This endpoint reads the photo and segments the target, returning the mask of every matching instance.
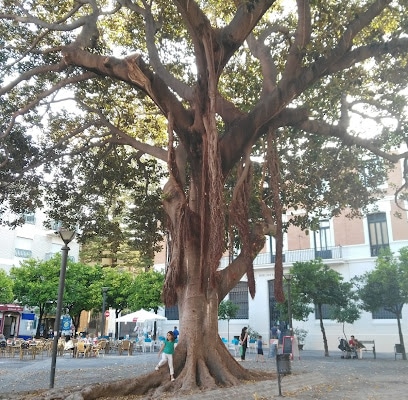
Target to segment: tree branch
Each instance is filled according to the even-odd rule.
[[[334,64],[330,65],[330,66],[327,70],[327,74],[331,74],[348,68],[353,65],[359,62],[366,60],[375,56],[389,54],[391,55],[400,54],[408,51],[408,38],[404,37],[403,38],[393,39],[387,42],[383,43],[375,43],[368,45],[359,47],[351,51],[350,51]]]
[[[124,59],[120,59],[113,57],[104,57],[70,46],[64,50],[64,60],[69,64],[79,66],[103,76],[108,76],[123,81],[147,94],[156,104],[166,118],[169,112],[176,116],[175,130],[182,141],[185,143],[189,143],[188,132],[193,120],[190,112],[186,111],[177,97],[172,93],[168,87],[157,75],[152,72],[142,59],[140,55],[132,55]]]
[[[69,77],[60,81],[60,82],[51,87],[49,90],[41,92],[35,99],[28,103],[23,107],[13,113],[10,121],[7,127],[4,131],[0,136],[0,139],[3,138],[9,134],[14,126],[17,117],[21,116],[27,113],[40,103],[41,100],[49,96],[62,88],[74,83],[76,83],[90,79],[96,76],[91,72],[87,72],[77,76]],[[32,75],[32,70],[25,76],[25,80]],[[39,70],[45,70],[42,72],[50,72],[45,68],[41,68],[40,66]],[[24,79],[19,79],[20,81]]]
[[[283,75],[285,80],[292,78],[300,68],[302,59],[305,51],[305,46],[310,42],[311,28],[311,17],[309,0],[297,0],[298,23],[294,41],[290,47],[285,68]]]
[[[148,51],[150,63],[157,74],[163,81],[167,85],[171,88],[182,98],[187,101],[191,101],[193,98],[193,91],[190,87],[174,77],[174,76],[167,71],[160,59],[154,37],[156,32],[156,23],[150,9],[146,9],[144,13],[145,18],[146,38],[146,43]]]
[[[375,142],[371,140],[349,135],[343,127],[331,125],[321,121],[309,120],[305,120],[291,125],[310,133],[317,134],[326,137],[334,137],[340,139],[345,144],[349,146],[355,145],[366,149],[376,155],[394,163],[398,162],[401,159],[408,157],[408,152],[397,154],[390,154],[376,147]]]

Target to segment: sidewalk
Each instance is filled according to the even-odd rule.
[[[361,360],[340,359],[340,351],[332,351],[330,357],[323,357],[323,351],[303,350],[300,360],[294,360],[291,364],[292,373],[282,378],[281,391],[286,399],[319,400],[378,400],[390,397],[394,400],[408,399],[408,362],[399,359],[395,362],[393,353],[378,353],[376,361],[369,355]],[[85,384],[127,378],[151,372],[157,362],[157,353],[138,353],[132,356],[107,355],[103,357],[87,359],[73,359],[67,356],[57,358],[55,388],[79,387]],[[45,356],[44,359],[21,361],[17,359],[0,358],[0,400],[20,400],[28,397],[20,393],[49,388],[50,358]],[[272,381],[253,382],[230,388],[224,388],[186,396],[178,394],[177,397],[167,397],[168,400],[211,400],[215,399],[228,400],[267,400],[280,398],[277,379]],[[276,373],[276,360],[270,358],[264,363],[255,363],[255,354],[248,354],[244,366],[249,369],[264,369]]]
[[[353,360],[341,359],[339,354],[333,351],[331,357],[324,357],[322,352],[304,350],[301,354],[301,359],[292,361],[292,374],[282,378],[281,385],[281,392],[286,399],[319,400],[382,400],[386,398],[391,398],[397,400],[406,400],[408,396],[408,362],[400,359],[395,362],[393,353],[383,354],[377,354],[377,359],[367,357],[361,360]],[[216,398],[226,400],[267,400],[280,398],[278,385],[278,381],[265,381],[232,388],[223,389],[192,396],[178,396],[177,399],[208,400]],[[247,367],[254,368],[254,362],[249,362]]]

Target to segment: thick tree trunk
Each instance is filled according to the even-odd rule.
[[[163,366],[159,372],[153,371],[146,375],[113,383],[98,384],[75,390],[65,397],[66,399],[72,398],[88,400],[101,398],[116,398],[129,395],[144,395],[144,398],[158,399],[166,397],[168,393],[176,392],[180,394],[211,389],[221,386],[225,387],[242,384],[241,381],[269,379],[276,378],[276,374],[246,370],[231,354],[218,335],[218,320],[217,316],[218,300],[215,292],[201,293],[193,283],[185,288],[180,294],[179,308],[180,312],[180,338],[174,354],[175,383],[170,381],[169,370],[167,366]],[[50,398],[50,392],[38,396],[38,400]],[[75,397],[69,397],[75,392]],[[64,398],[59,392],[60,399]]]

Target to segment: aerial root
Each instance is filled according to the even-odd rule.
[[[197,363],[197,379],[196,379],[198,386],[202,389],[213,389],[217,388],[217,385],[212,374],[210,372],[207,365],[202,358]]]

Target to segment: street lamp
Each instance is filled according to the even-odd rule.
[[[75,235],[75,231],[69,230],[64,228],[60,228],[58,232],[64,244],[61,250],[62,255],[59,282],[57,303],[56,314],[54,328],[54,334],[52,352],[51,368],[50,377],[50,388],[54,388],[56,362],[58,343],[58,339],[63,299],[64,290],[65,282],[65,278],[69,248],[68,245],[71,242]]]
[[[102,307],[102,312],[101,331],[101,337],[103,337],[105,332],[105,316],[106,298],[106,294],[109,289],[109,287],[102,287],[103,300]]]
[[[291,305],[291,287],[290,282],[291,284],[292,275],[288,273],[289,274],[284,274],[284,277],[288,284],[288,312],[289,324],[290,336],[293,336],[292,318]]]

